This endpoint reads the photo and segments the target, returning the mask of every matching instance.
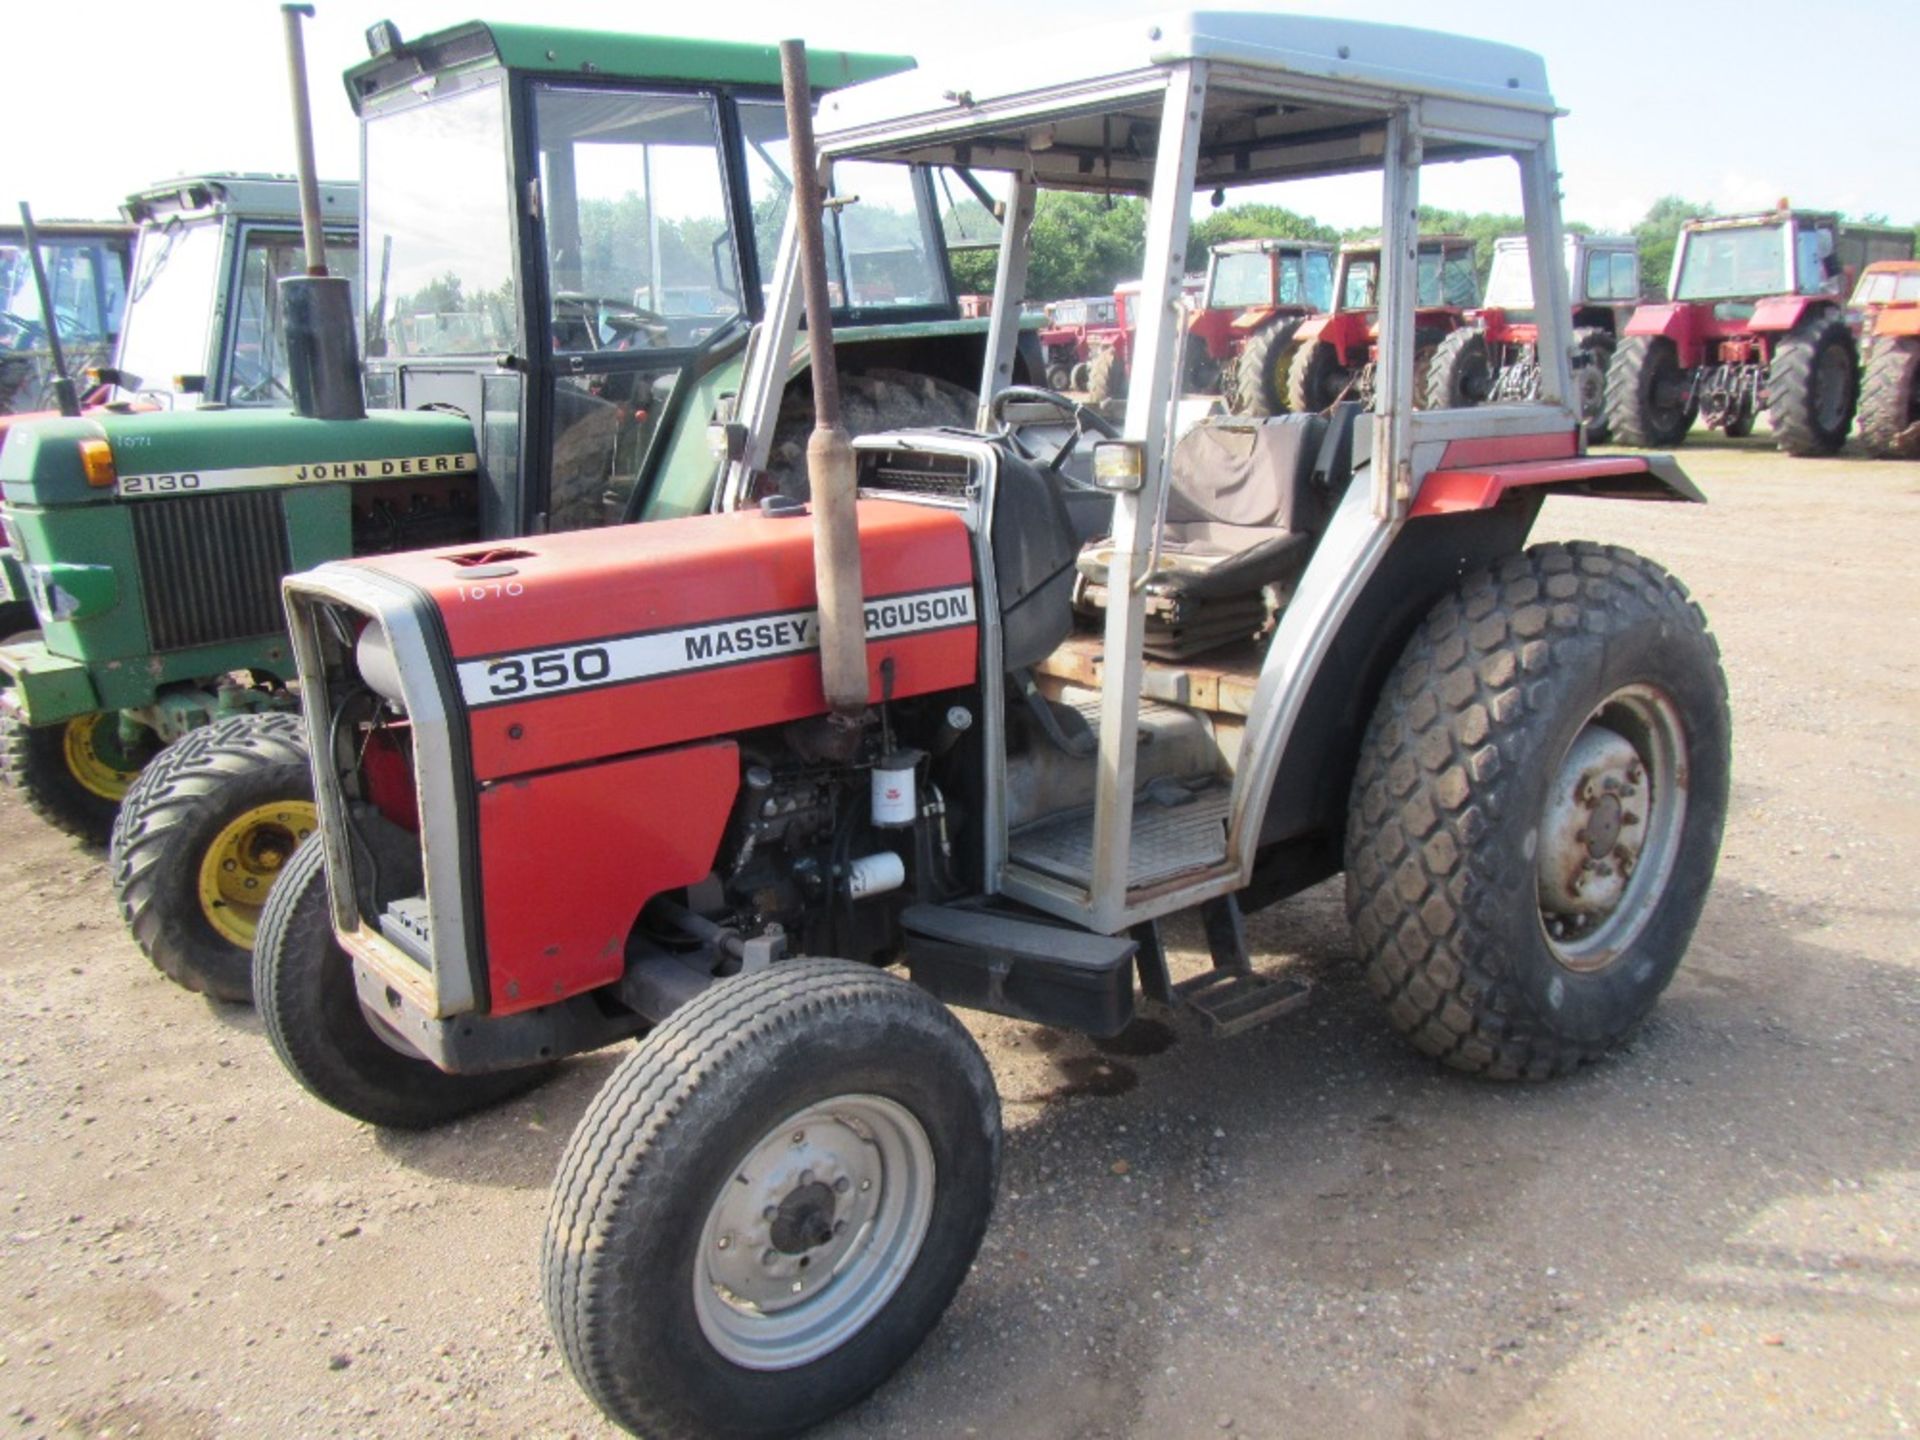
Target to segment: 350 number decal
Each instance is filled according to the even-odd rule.
[[[489,664],[486,674],[490,693],[496,697],[511,697],[533,692],[553,692],[597,683],[609,677],[612,667],[609,651],[603,646],[588,646],[575,649],[536,653],[529,657],[510,657]]]

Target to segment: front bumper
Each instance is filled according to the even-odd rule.
[[[31,639],[0,647],[0,676],[4,676],[5,702],[31,726],[53,725],[103,709],[87,664],[53,654],[39,639]]]

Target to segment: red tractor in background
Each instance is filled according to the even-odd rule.
[[[1880,458],[1920,458],[1920,260],[1880,260],[1866,267],[1849,305],[1859,319],[1865,352],[1858,415],[1859,435],[1870,454]]]
[[[1837,214],[1784,208],[1764,213],[1690,221],[1680,231],[1667,303],[1639,306],[1626,328],[1607,379],[1607,421],[1616,440],[1628,445],[1670,447],[1682,443],[1696,419],[1734,438],[1748,435],[1764,409],[1778,449],[1800,457],[1837,453],[1853,424],[1859,393],[1857,345],[1843,311],[1843,298],[1858,272],[1873,260],[1912,257],[1912,232],[1843,224]]]
[[[1048,306],[1049,323],[1038,335],[1044,359],[1047,386],[1057,391],[1085,390],[1089,379],[1090,335],[1112,333],[1118,326],[1118,302],[1111,295],[1058,300]]]
[[[1139,320],[1139,300],[1143,282],[1135,280],[1122,283],[1115,288],[1116,320],[1112,328],[1089,332],[1088,341],[1091,357],[1085,390],[1090,402],[1097,405],[1125,397],[1130,380],[1134,342]],[[1182,281],[1182,298],[1189,306],[1197,304],[1203,293],[1205,278],[1187,274]]]
[[[1378,239],[1341,246],[1334,284],[1335,307],[1330,313],[1304,321],[1295,333],[1287,384],[1288,408],[1297,413],[1320,413],[1342,398],[1355,398],[1370,406],[1375,389],[1381,250]],[[1473,240],[1462,235],[1425,236],[1418,241],[1414,371],[1415,407],[1425,408],[1426,374],[1443,339],[1467,323],[1467,312],[1481,303]]]
[[[1469,317],[1472,323],[1448,335],[1435,354],[1426,378],[1427,403],[1437,409],[1537,399],[1539,390],[1538,330],[1527,240],[1523,235],[1498,238],[1482,308]],[[1567,235],[1565,247],[1572,307],[1573,377],[1588,441],[1598,443],[1606,440],[1605,381],[1619,333],[1642,297],[1637,241],[1631,236]]]
[[[1274,238],[1227,241],[1212,248],[1201,307],[1190,319],[1186,344],[1187,389],[1191,392],[1221,391],[1231,412],[1265,417],[1287,411],[1287,379],[1297,331],[1304,320],[1331,309],[1336,248],[1331,243]]]

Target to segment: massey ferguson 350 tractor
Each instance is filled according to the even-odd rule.
[[[1607,417],[1613,436],[1623,444],[1670,447],[1682,444],[1696,419],[1734,438],[1748,435],[1764,410],[1778,449],[1800,457],[1838,452],[1852,426],[1859,390],[1857,349],[1843,312],[1844,297],[1861,268],[1872,259],[1911,257],[1912,233],[1843,224],[1835,214],[1784,208],[1761,214],[1690,221],[1680,231],[1667,303],[1640,306],[1627,325],[1608,374]]]
[[[1510,236],[1497,239],[1483,307],[1471,315],[1469,325],[1448,335],[1436,351],[1426,379],[1427,403],[1438,409],[1535,397],[1539,383],[1538,337],[1526,236]],[[1600,443],[1608,439],[1605,415],[1606,376],[1619,332],[1642,296],[1637,241],[1631,236],[1612,237],[1569,234],[1566,239],[1567,270],[1572,304],[1573,377],[1588,441]]]
[[[1187,347],[1187,388],[1191,391],[1221,390],[1232,412],[1259,417],[1287,410],[1287,383],[1297,330],[1305,319],[1332,309],[1335,246],[1329,243],[1280,239],[1227,241],[1212,248],[1202,305],[1189,321]]]
[[[0,648],[0,668],[14,681],[0,702],[0,738],[10,776],[42,814],[95,839],[113,833],[111,867],[119,905],[142,949],[172,979],[224,999],[249,996],[251,939],[272,881],[314,818],[278,587],[282,575],[332,558],[705,511],[718,468],[708,425],[739,378],[750,322],[758,317],[788,188],[776,53],[768,46],[468,24],[409,42],[376,25],[371,59],[345,76],[365,137],[364,381],[349,363],[323,406],[310,397],[294,415],[255,410],[107,415],[30,426],[0,457],[9,532],[27,563],[45,639]],[[946,254],[929,238],[938,233],[928,170],[864,164],[842,176],[853,203],[836,212],[849,423],[858,431],[970,420],[987,322],[958,319]],[[888,73],[912,63],[897,57],[831,54],[814,72],[823,85]],[[810,419],[798,399],[770,468],[796,472]],[[167,759],[136,784],[135,773],[165,743]],[[195,257],[178,250],[163,275]]]
[[[1688,593],[1654,562],[1608,544],[1526,544],[1548,493],[1698,500],[1664,456],[1585,457],[1572,395],[1551,99],[1540,59],[1504,45],[1340,20],[1237,11],[1144,19],[853,87],[823,100],[816,137],[823,170],[906,157],[1004,170],[1009,189],[980,425],[848,437],[835,426],[824,274],[806,246],[816,400],[808,506],[760,492],[801,285],[783,267],[745,383],[719,513],[651,525],[331,563],[286,582],[322,823],[270,899],[255,960],[260,1010],[281,1059],[323,1101],[379,1125],[427,1126],[535,1085],[561,1056],[637,1035],[564,1151],[542,1256],[546,1307],[572,1373],[612,1420],[640,1434],[788,1435],[862,1397],[909,1356],[961,1285],[992,1213],[1002,1127],[990,1069],[944,1002],[1112,1036],[1146,1003],[1187,1007],[1222,1032],[1258,1025],[1301,1001],[1298,981],[1255,971],[1240,917],[1343,871],[1360,960],[1393,1025],[1450,1066],[1491,1077],[1551,1077],[1606,1054],[1649,1012],[1685,952],[1713,876],[1728,793],[1729,715],[1715,644]],[[1182,263],[1194,193],[1367,168],[1385,168],[1376,405],[1202,421],[1173,443]],[[1416,215],[1421,162],[1511,156],[1521,175],[1545,357],[1537,402],[1415,412]],[[1013,360],[1035,186],[1133,192],[1150,203],[1136,363],[1122,426],[1059,393],[1003,384]],[[1256,618],[1186,661],[1149,660],[1158,601]],[[1176,980],[1158,922],[1197,911],[1214,967]],[[1109,608],[1082,624],[1072,600],[1083,565],[1100,570]],[[794,220],[818,224],[819,181],[804,158]]]
[[[1905,259],[1874,262],[1865,269],[1848,307],[1861,317],[1865,355],[1858,421],[1861,440],[1871,455],[1881,458],[1920,458],[1920,261]]]
[[[1294,333],[1287,382],[1288,409],[1301,413],[1322,412],[1344,397],[1371,404],[1380,382],[1377,372],[1380,301],[1383,263],[1380,243],[1376,241],[1341,246],[1334,284],[1335,305],[1330,313],[1302,322]],[[1426,406],[1425,388],[1434,357],[1443,339],[1466,324],[1466,312],[1481,303],[1472,240],[1462,236],[1425,236],[1418,239],[1417,308],[1415,313],[1413,402],[1418,409]]]

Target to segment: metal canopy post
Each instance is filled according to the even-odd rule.
[[[1520,167],[1538,335],[1537,353],[1540,370],[1540,399],[1547,404],[1567,404],[1573,394],[1569,356],[1569,329],[1572,311],[1566,267],[1557,160],[1550,135],[1539,146],[1515,155]]]
[[[976,429],[985,432],[989,424],[989,411],[994,395],[1011,384],[1026,289],[1030,249],[1029,236],[1035,208],[1036,186],[1028,175],[1018,172],[1011,176],[998,258],[984,364],[979,390]]]
[[[735,409],[736,420],[747,429],[744,448],[722,477],[715,495],[716,510],[737,509],[749,490],[753,473],[766,469],[800,320],[801,302],[798,268],[797,206],[790,202],[774,265],[766,278],[771,303],[751,346]],[[825,191],[830,174],[822,173],[822,187]]]
[[[1179,341],[1178,313],[1206,85],[1204,65],[1194,61],[1170,71],[1162,109],[1147,232],[1139,321],[1124,433],[1144,446],[1144,478],[1140,491],[1115,497],[1093,834],[1094,844],[1089,899],[1093,929],[1119,929],[1128,887],[1145,601],[1139,588],[1168,483],[1169,407],[1164,401],[1177,381],[1173,372]]]
[[[1385,520],[1403,515],[1411,499],[1415,336],[1413,315],[1418,301],[1419,175],[1422,153],[1417,102],[1410,102],[1388,118],[1383,160],[1384,189],[1378,333],[1377,407],[1372,464],[1374,514]]]

